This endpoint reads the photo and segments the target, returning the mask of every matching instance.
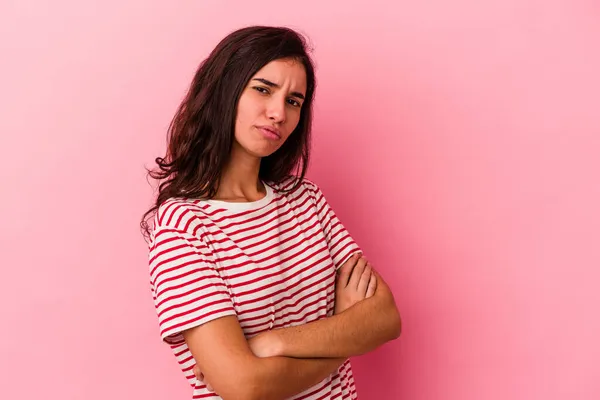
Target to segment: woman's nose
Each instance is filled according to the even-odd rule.
[[[284,102],[278,99],[273,99],[269,104],[267,110],[267,116],[270,120],[274,122],[281,123],[285,122],[286,115],[285,114],[285,106]]]

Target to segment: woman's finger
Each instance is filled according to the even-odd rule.
[[[372,297],[375,293],[377,285],[377,279],[375,274],[373,273],[372,272],[370,279],[368,287],[366,292],[366,296],[364,297],[368,298]]]
[[[348,285],[351,289],[357,290],[358,286],[359,283],[365,268],[367,264],[367,260],[365,257],[361,257],[356,264],[351,274],[350,279]]]
[[[344,287],[348,286],[347,285],[353,270],[356,264],[359,259],[360,255],[359,253],[354,253],[338,270],[337,285]]]
[[[357,289],[358,293],[363,295],[364,296],[366,295],[367,289],[372,275],[371,270],[371,266],[368,262],[366,266],[364,269],[359,281]]]

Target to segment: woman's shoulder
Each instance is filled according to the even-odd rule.
[[[271,185],[277,191],[293,193],[299,190],[305,191],[307,190],[311,192],[312,194],[316,194],[320,192],[320,188],[313,180],[306,178],[302,178],[294,176],[291,176],[278,183]]]
[[[195,221],[198,220],[198,215],[204,211],[200,201],[191,199],[176,197],[168,199],[161,203],[157,209],[154,219],[154,223],[153,230],[172,229],[184,232],[189,230]]]
[[[311,203],[316,204],[321,197],[321,192],[319,187],[313,180],[305,178],[295,177],[290,177],[278,183],[268,183],[272,188],[277,197],[281,196],[287,198],[288,201],[297,201],[302,202],[307,198],[309,198]]]

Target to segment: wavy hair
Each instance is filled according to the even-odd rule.
[[[236,30],[224,38],[198,67],[187,93],[175,114],[168,128],[166,156],[155,158],[156,169],[147,169],[148,176],[159,182],[157,197],[152,207],[143,216],[140,225],[144,238],[149,239],[151,228],[149,222],[154,216],[160,205],[169,198],[178,197],[210,199],[216,195],[222,170],[228,161],[232,149],[238,102],[242,92],[253,75],[269,62],[280,59],[293,59],[304,65],[307,81],[307,88],[298,125],[285,142],[277,151],[261,160],[259,178],[268,183],[281,183],[291,178],[297,182],[288,190],[294,190],[304,177],[309,164],[313,98],[316,85],[313,60],[309,57],[306,38],[289,28],[281,27],[253,26]]]

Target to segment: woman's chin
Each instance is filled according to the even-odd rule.
[[[270,156],[274,153],[275,153],[276,150],[272,150],[270,151],[265,151],[258,153],[258,157],[263,158]]]
[[[255,146],[250,149],[247,149],[247,152],[252,155],[261,158],[267,157],[271,155],[276,152],[279,148],[281,146],[275,146],[267,144],[268,145]]]

